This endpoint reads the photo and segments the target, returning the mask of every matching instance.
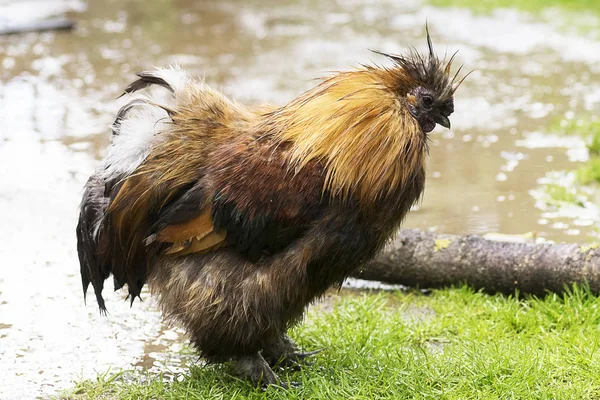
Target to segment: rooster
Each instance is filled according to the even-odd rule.
[[[405,55],[382,54],[392,61],[389,67],[365,66],[353,71],[335,74],[282,107],[240,105],[175,66],[137,74],[139,78],[124,90],[134,98],[117,112],[111,143],[102,167],[90,177],[84,192],[77,229],[78,247],[84,296],[91,282],[101,311],[107,311],[102,295],[104,281],[112,274],[116,290],[127,285],[132,304],[146,282],[157,296],[165,318],[183,325],[200,354],[210,362],[232,362],[234,372],[256,384],[277,384],[274,365],[296,366],[308,353],[301,353],[285,332],[300,321],[307,306],[332,286],[341,284],[352,271],[374,256],[395,233],[404,217],[423,192],[429,132],[438,124],[449,129],[455,91],[464,79],[449,73],[454,56],[446,62],[437,58],[427,31],[428,54],[422,55],[413,49]],[[161,102],[156,95],[142,96],[134,93],[153,85],[161,87],[167,98]]]

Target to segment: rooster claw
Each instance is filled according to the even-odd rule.
[[[302,387],[302,383],[300,382],[292,381],[288,381],[286,382],[280,382],[279,386],[284,389],[294,389]]]
[[[298,361],[302,361],[319,353],[326,349],[325,347],[319,349],[308,352],[299,352],[295,353],[290,357],[295,357]]]
[[[278,361],[275,365],[281,368],[288,368],[296,371],[300,369],[302,365],[312,365],[312,362],[309,362],[307,359],[319,353],[326,348],[322,348],[313,351],[307,352],[296,352],[285,356]]]

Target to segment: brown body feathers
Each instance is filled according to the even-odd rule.
[[[427,134],[437,123],[449,127],[456,84],[449,76],[450,65],[437,60],[429,40],[430,52],[425,58],[414,52],[407,57],[387,56],[395,63],[389,68],[366,67],[356,71],[337,74],[282,107],[246,107],[232,101],[175,67],[139,74],[139,79],[125,90],[130,94],[151,85],[161,86],[173,94],[168,104],[139,96],[119,111],[113,129],[113,139],[104,167],[90,178],[84,196],[77,233],[84,291],[91,282],[103,310],[102,284],[112,273],[117,289],[127,284],[133,302],[146,282],[159,297],[165,316],[184,325],[202,355],[213,361],[234,360],[237,373],[272,384],[276,378],[269,366],[278,361],[295,362],[301,357],[285,331],[302,317],[305,307],[382,248],[422,193],[425,179],[424,163],[427,150]]]

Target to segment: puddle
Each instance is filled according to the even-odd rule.
[[[537,209],[535,196],[529,193],[549,171],[573,169],[585,155],[579,145],[557,141],[539,145],[549,123],[568,114],[585,116],[597,110],[600,99],[600,43],[587,36],[574,35],[525,14],[507,11],[490,16],[476,16],[465,10],[425,8],[419,1],[398,2],[386,0],[375,6],[364,0],[345,1],[343,9],[332,3],[310,0],[281,3],[274,1],[224,2],[101,0],[91,2],[64,2],[68,15],[78,22],[73,33],[32,33],[0,37],[0,244],[0,376],[0,399],[47,397],[83,378],[92,378],[99,372],[136,368],[153,372],[169,370],[176,376],[191,362],[198,362],[193,353],[186,352],[180,331],[164,326],[155,304],[147,292],[131,309],[122,292],[106,291],[109,316],[100,317],[93,297],[83,304],[76,252],[74,229],[83,184],[104,153],[112,117],[120,103],[115,99],[137,71],[176,62],[240,101],[283,103],[315,84],[313,78],[327,75],[327,71],[347,69],[369,61],[385,62],[369,51],[369,47],[397,53],[412,45],[424,49],[424,25],[426,17],[438,52],[460,50],[458,60],[475,71],[458,91],[452,131],[434,130],[424,202],[411,213],[404,226],[455,234],[522,234],[530,231],[549,240],[586,242],[596,237],[592,226],[577,215],[551,221],[551,210]],[[12,11],[15,20],[26,17],[22,11]],[[36,12],[52,14],[57,11],[39,8]],[[366,283],[353,281],[353,286],[366,287]]]

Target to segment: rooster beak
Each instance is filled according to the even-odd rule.
[[[440,125],[448,129],[452,128],[451,127],[451,124],[449,118],[441,115],[437,115],[435,119],[435,122]]]

